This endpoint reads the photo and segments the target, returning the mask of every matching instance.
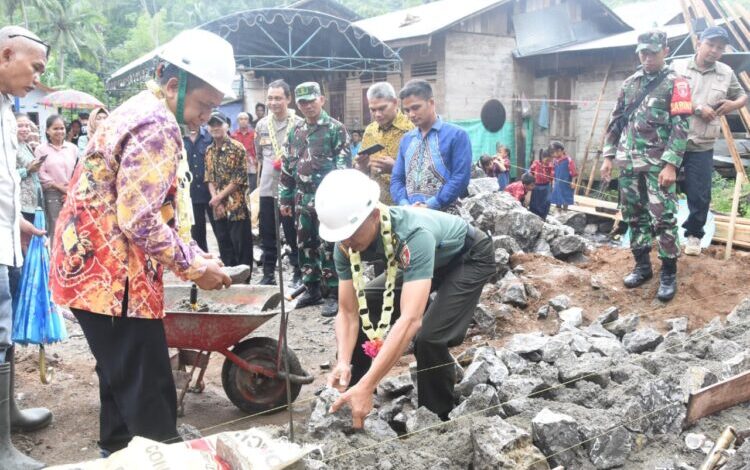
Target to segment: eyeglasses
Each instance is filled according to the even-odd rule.
[[[45,47],[45,56],[48,57],[49,55],[50,49],[50,45],[38,39],[22,34],[13,34],[8,36],[9,40],[10,39],[17,37],[21,37],[30,40],[39,44],[40,44]]]

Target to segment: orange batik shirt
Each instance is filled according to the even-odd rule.
[[[57,304],[106,315],[158,319],[164,316],[162,275],[165,266],[184,279],[197,279],[205,270],[205,261],[195,243],[185,243],[176,232],[177,167],[182,151],[182,137],[176,119],[163,102],[150,91],[144,91],[122,104],[101,124],[77,166],[70,184],[67,198],[56,225],[50,269],[50,283],[53,299]],[[128,294],[127,312],[122,311],[126,285]]]

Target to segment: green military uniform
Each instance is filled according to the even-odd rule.
[[[333,258],[333,244],[323,242],[318,235],[318,219],[314,207],[314,198],[318,185],[329,172],[336,169],[351,168],[352,162],[348,132],[342,123],[332,118],[323,110],[314,125],[305,121],[298,123],[290,130],[288,158],[282,160],[282,170],[279,182],[279,202],[281,206],[294,206],[296,211],[297,241],[299,252],[299,264],[303,274],[303,281],[306,285],[321,281],[321,274],[329,288],[335,289],[338,285]],[[295,96],[297,100],[313,99],[321,95],[319,87],[316,83],[304,83],[295,88]],[[322,247],[324,252],[322,260],[320,253]]]
[[[624,222],[630,227],[630,244],[632,249],[651,248],[653,235],[657,237],[660,259],[673,259],[679,256],[678,233],[676,221],[676,184],[664,189],[658,184],[658,175],[667,163],[679,168],[686,148],[688,127],[688,117],[691,112],[689,85],[666,65],[660,72],[649,74],[641,69],[626,79],[622,86],[610,120],[603,155],[607,158],[614,159],[615,165],[620,168],[619,184],[621,195],[621,208]],[[632,113],[621,131],[611,124],[621,118],[626,111],[649,83],[664,77],[662,81],[647,95]],[[639,37],[639,50],[644,47],[657,51],[666,46],[666,35],[661,32],[650,32]]]
[[[401,206],[389,208],[395,255],[399,268],[392,323],[396,321],[400,313],[400,285],[404,282],[431,279],[436,296],[427,308],[420,329],[415,338],[415,353],[418,369],[423,371],[418,376],[417,382],[419,406],[424,406],[440,416],[446,416],[453,407],[453,390],[455,382],[455,367],[444,367],[452,361],[448,348],[462,343],[472,318],[484,285],[496,271],[492,240],[457,216],[428,209]],[[380,319],[386,275],[382,274],[367,284],[365,290],[371,321],[376,325]],[[372,359],[365,354],[362,346],[368,339],[360,327],[359,335],[352,354],[352,374],[350,385],[356,384],[368,370]],[[347,251],[338,243],[334,256],[337,273],[341,280],[352,280],[351,266]],[[362,261],[387,261],[382,239],[379,235],[371,246],[360,253]]]

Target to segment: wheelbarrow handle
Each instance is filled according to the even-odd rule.
[[[314,381],[314,377],[305,371],[305,375],[301,375],[290,373],[289,372],[288,377],[290,382],[296,384],[309,384]],[[277,371],[277,377],[281,379],[286,380],[288,374],[282,370]]]

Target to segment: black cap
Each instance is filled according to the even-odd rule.
[[[222,113],[222,112],[217,110],[217,111],[212,112],[212,113],[208,121],[208,125],[217,124],[215,123],[225,124],[229,125],[229,120],[227,116]]]

